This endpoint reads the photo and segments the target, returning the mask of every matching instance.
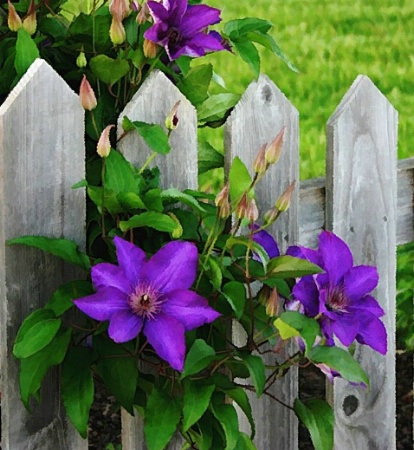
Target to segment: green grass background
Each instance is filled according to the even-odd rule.
[[[414,0],[408,0],[254,0],[236,0],[225,2],[218,0],[208,0],[207,4],[221,9],[223,21],[252,16],[267,19],[275,25],[271,33],[285,53],[300,70],[299,74],[290,71],[284,63],[265,50],[261,52],[262,60],[262,72],[269,76],[298,110],[300,115],[301,179],[323,176],[325,166],[326,122],[358,74],[368,75],[399,112],[399,159],[414,156]],[[199,62],[212,62],[216,71],[222,76],[231,90],[242,93],[253,79],[253,75],[248,66],[237,57],[227,52],[208,55]]]

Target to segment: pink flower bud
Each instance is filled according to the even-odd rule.
[[[112,16],[113,16],[117,15],[121,21],[127,17],[130,13],[131,11],[128,0],[110,0],[109,7],[110,12]]]
[[[180,100],[175,103],[175,104],[168,115],[165,121],[165,125],[168,131],[169,130],[173,130],[177,128],[179,120],[177,115],[177,111],[181,102],[181,100]]]
[[[92,111],[97,106],[97,102],[95,94],[91,86],[86,77],[86,75],[84,75],[81,83],[80,88],[79,94],[82,107],[86,110]]]
[[[265,305],[266,309],[266,313],[269,317],[273,317],[277,316],[279,309],[280,300],[278,292],[276,288],[276,287],[272,289]]]
[[[109,156],[111,148],[111,146],[109,137],[110,131],[114,126],[115,125],[109,125],[102,131],[101,135],[97,144],[97,152],[100,157],[105,158]]]
[[[139,10],[139,5],[138,1],[134,0],[131,3],[131,9],[136,12],[140,11]]]
[[[248,201],[248,203],[246,213],[246,217],[252,222],[256,222],[258,218],[259,214],[256,202],[253,198]]]
[[[222,206],[223,203],[229,201],[229,183],[227,182],[221,190],[216,196],[215,201],[216,206],[218,207]]]
[[[280,213],[280,211],[279,210],[275,208],[271,208],[270,210],[266,211],[263,217],[263,219],[266,225],[268,225],[276,221]]]
[[[265,158],[268,164],[272,164],[276,163],[279,159],[281,154],[285,129],[287,127],[283,127],[271,143],[267,149],[265,153]]]
[[[8,26],[11,31],[17,31],[21,28],[22,24],[22,23],[21,19],[17,13],[15,8],[11,2],[12,1],[8,0]]]
[[[265,152],[267,145],[268,144],[263,144],[260,149],[253,164],[253,170],[258,174],[262,174],[267,170],[268,164],[265,158]]]
[[[238,219],[243,219],[246,217],[248,204],[248,200],[247,193],[244,193],[241,199],[237,205],[235,210],[235,214]]]
[[[136,18],[136,22],[140,25],[144,24],[144,23],[150,19],[150,12],[148,7],[147,2],[144,2],[141,7],[141,8],[138,13]]]
[[[125,42],[126,38],[126,32],[121,20],[118,15],[113,15],[112,17],[112,21],[110,29],[110,38],[113,44],[115,45],[119,45]]]
[[[36,32],[37,26],[36,11],[36,7],[34,1],[35,0],[31,0],[31,2],[29,6],[28,13],[27,17],[23,20],[23,28],[31,35],[32,35]]]
[[[154,42],[144,38],[143,49],[144,54],[147,58],[151,59],[155,58],[156,55],[158,50],[158,45]]]
[[[289,208],[295,186],[295,181],[293,181],[283,193],[277,200],[275,204],[275,206],[280,212],[284,212],[285,211]]]

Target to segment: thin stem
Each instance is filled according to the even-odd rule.
[[[91,116],[92,124],[96,133],[97,139],[98,141],[100,136],[99,130],[97,126],[96,120],[95,117],[93,109],[91,112],[90,110]]]
[[[140,176],[143,172],[153,160],[156,157],[157,153],[155,152],[153,152],[141,168],[139,172]]]
[[[106,162],[106,158],[102,158],[102,170],[101,174],[102,184],[102,188],[101,209],[101,220],[102,236],[104,239],[106,235],[105,230],[105,210],[104,206],[105,198],[105,178]]]

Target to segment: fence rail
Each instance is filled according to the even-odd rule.
[[[58,285],[77,276],[75,271],[59,261],[36,250],[4,246],[7,239],[26,234],[41,234],[72,239],[85,246],[85,198],[81,190],[71,190],[72,184],[84,178],[84,114],[77,97],[45,61],[37,59],[0,108],[0,355],[2,427],[2,446],[4,450],[50,449],[87,450],[87,440],[81,440],[62,412],[56,376],[52,373],[43,387],[41,405],[33,405],[32,414],[27,413],[20,401],[17,362],[13,359],[11,350],[17,330],[25,316],[45,303]],[[389,339],[387,356],[376,355],[368,348],[358,346],[355,355],[371,377],[370,392],[336,381],[331,396],[336,416],[335,445],[337,449],[395,449],[395,285],[396,245],[414,241],[414,157],[397,163],[397,112],[367,77],[359,75],[328,122],[326,179],[305,180],[296,191],[291,208],[271,230],[283,249],[294,242],[313,247],[320,230],[325,227],[334,231],[349,243],[357,263],[377,264],[381,281],[375,295],[386,312],[385,321]],[[299,113],[282,93],[266,76],[262,76],[250,85],[230,116],[225,127],[226,167],[232,158],[239,155],[249,168],[262,143],[270,141],[282,127],[286,126],[284,152],[279,163],[270,169],[256,192],[259,204],[266,210],[291,181],[299,179]],[[158,160],[163,175],[162,186],[197,187],[197,118],[195,109],[161,72],[154,72],[144,83],[120,117],[162,124],[169,109],[180,99],[180,126],[172,136],[172,152],[163,160]],[[251,398],[257,422],[256,444],[259,450],[279,449],[294,450],[298,449],[297,420],[291,412],[268,400]],[[123,413],[123,450],[144,449],[141,419]],[[118,147],[135,165],[147,158],[145,143],[136,135],[128,135]],[[298,392],[297,372],[292,372],[275,386],[276,395],[287,403],[292,403]],[[342,405],[351,399],[357,406],[350,414]],[[248,427],[241,415],[241,427]],[[177,442],[169,448],[181,448]]]

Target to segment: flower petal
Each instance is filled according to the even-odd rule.
[[[182,20],[188,8],[188,0],[167,0],[168,6],[167,8],[169,12],[168,22],[171,27],[177,27],[181,32],[181,26]]]
[[[166,46],[168,43],[168,25],[164,23],[156,23],[147,30],[146,30],[144,34],[144,38],[154,42],[157,43],[162,46]]]
[[[360,329],[360,323],[358,320],[358,318],[353,315],[347,315],[347,313],[336,313],[336,320],[331,320],[331,324],[332,330],[341,343],[347,347],[349,347],[356,337]]]
[[[168,20],[170,12],[160,3],[156,1],[151,1],[151,0],[147,2],[148,7],[152,16],[153,17],[155,22],[165,22]]]
[[[209,26],[217,23],[221,21],[220,15],[221,11],[218,9],[205,5],[196,5],[192,6],[189,6],[187,10],[183,16],[181,25],[180,30],[184,37],[189,37],[203,30]]]
[[[376,267],[363,265],[352,267],[344,276],[344,285],[347,296],[352,302],[358,302],[364,296],[376,288],[379,278],[378,273]]]
[[[298,246],[291,246],[286,250],[286,255],[287,255],[307,260],[317,265],[322,268],[324,268],[324,265],[322,257],[318,251],[306,247]]]
[[[145,265],[143,271],[142,280],[150,284],[160,292],[166,293],[173,290],[180,289],[188,289],[195,280],[197,267],[198,257],[197,247],[193,244],[189,242],[172,241],[168,243],[157,252],[150,259]]]
[[[364,344],[369,346],[373,349],[384,355],[387,353],[387,332],[383,322],[376,317],[370,314],[366,314],[365,317],[361,320],[361,324],[360,331],[356,338],[359,343]]]
[[[135,286],[141,278],[141,273],[146,261],[146,257],[145,252],[135,245],[115,235],[114,241],[116,249],[118,264],[125,274],[132,285]]]
[[[96,291],[106,287],[113,287],[118,289],[127,294],[131,292],[131,284],[124,272],[120,267],[113,264],[107,263],[101,263],[92,267],[91,274],[92,281]]]
[[[366,295],[357,302],[352,303],[348,308],[350,311],[354,311],[355,314],[360,314],[360,310],[363,310],[372,314],[377,317],[382,317],[385,313],[384,311],[376,299],[369,295]]]
[[[108,331],[109,337],[117,343],[121,343],[129,341],[133,339],[138,335],[141,330],[143,325],[143,321],[141,317],[132,313],[129,309],[114,313],[110,320],[110,323]]]
[[[220,315],[219,313],[209,306],[207,300],[194,292],[187,290],[178,290],[167,293],[167,300],[163,307],[163,312],[174,317],[182,323],[187,331],[191,330],[207,323],[210,323],[217,319]]]
[[[315,283],[313,276],[308,275],[301,278],[295,285],[292,291],[293,297],[301,302],[305,309],[306,315],[312,317],[316,316],[319,312],[319,291]]]
[[[128,297],[125,293],[113,287],[104,287],[94,294],[74,300],[75,305],[83,312],[92,318],[100,321],[109,320],[113,314],[120,311],[129,310]]]
[[[279,256],[280,252],[276,241],[271,234],[264,230],[262,230],[253,234],[253,241],[257,242],[258,244],[262,246],[267,253],[270,259]],[[253,228],[256,230],[260,227],[254,223]]]
[[[184,367],[185,349],[184,325],[175,318],[161,313],[159,313],[154,320],[146,320],[144,327],[144,333],[150,343],[159,357],[168,362],[175,370],[182,371]]]
[[[353,265],[353,258],[349,248],[346,243],[333,233],[324,230],[319,237],[319,251],[322,256],[324,263],[324,267],[329,276],[330,283],[336,285],[341,280],[345,273],[349,271]]]

